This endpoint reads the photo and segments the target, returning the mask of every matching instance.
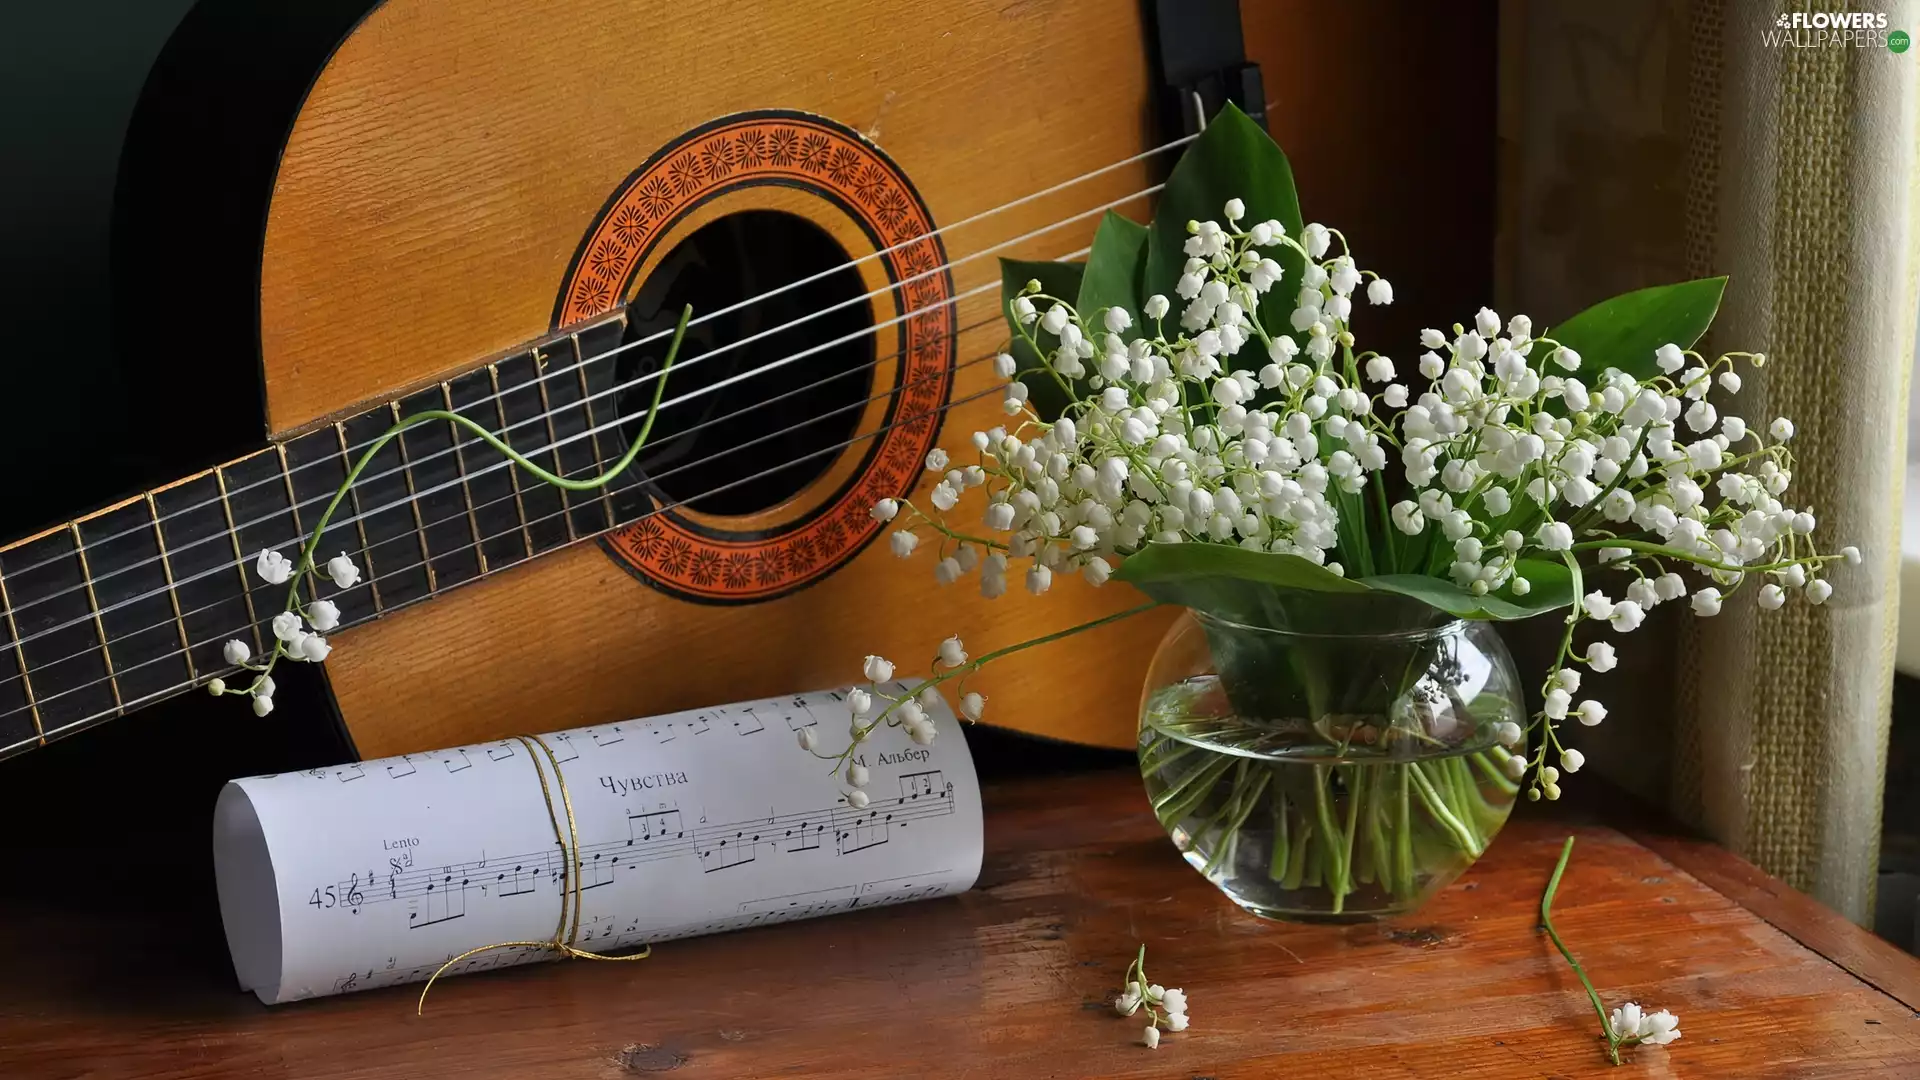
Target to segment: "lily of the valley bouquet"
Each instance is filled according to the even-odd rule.
[[[1395,301],[1390,283],[1358,263],[1338,230],[1302,221],[1285,157],[1258,126],[1230,108],[1195,141],[1171,175],[1149,226],[1108,215],[1084,263],[1005,264],[1005,423],[926,459],[939,478],[923,501],[879,502],[895,554],[927,562],[943,584],[972,579],[988,600],[1014,587],[1043,595],[1059,574],[1124,581],[1156,601],[1188,608],[1148,670],[1139,755],[1154,808],[1187,858],[1240,904],[1264,915],[1352,919],[1409,909],[1467,866],[1501,825],[1515,797],[1554,799],[1584,759],[1568,735],[1607,717],[1597,677],[1616,667],[1616,644],[1663,604],[1711,617],[1729,603],[1824,603],[1830,563],[1859,556],[1817,547],[1813,511],[1789,503],[1791,420],[1735,416],[1728,405],[1760,353],[1701,354],[1693,349],[1716,311],[1725,279],[1698,280],[1618,296],[1551,328],[1489,311],[1376,352],[1353,329],[1358,310]],[[837,762],[850,802],[864,803],[858,746],[882,723],[934,738],[920,695],[958,691],[961,714],[977,720],[987,703],[963,683],[989,659],[1057,636],[972,658],[956,637],[939,644],[932,676],[910,694],[855,693],[849,745],[806,748]],[[1490,624],[1562,612],[1555,660],[1528,692]],[[865,675],[877,685],[894,675],[888,658],[867,657]]]

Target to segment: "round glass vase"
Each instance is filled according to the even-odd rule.
[[[1502,767],[1509,755],[1493,735],[1496,723],[1526,723],[1520,680],[1509,654],[1489,623],[1465,620],[1375,633],[1311,633],[1250,626],[1191,610],[1168,630],[1150,665],[1142,701],[1137,757],[1155,813],[1186,860],[1240,906],[1261,917],[1308,922],[1362,922],[1411,912],[1470,867],[1506,821],[1519,788]]]

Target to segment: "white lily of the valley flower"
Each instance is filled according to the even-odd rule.
[[[877,501],[870,510],[870,517],[875,521],[884,523],[892,521],[898,513],[899,505],[896,499],[886,498]]]
[[[870,654],[865,657],[863,664],[863,673],[869,682],[877,684],[888,682],[893,678],[894,666],[891,662],[879,656]]]
[[[872,698],[868,691],[858,688],[854,688],[847,694],[847,702],[851,715],[858,717],[863,717],[869,714],[872,707]]]
[[[285,583],[292,576],[294,569],[293,564],[276,550],[264,549],[257,556],[255,567],[257,574],[269,584],[277,585]]]
[[[950,636],[939,643],[937,655],[938,662],[947,667],[957,667],[966,662],[967,656],[963,643],[958,636]]]
[[[238,639],[230,639],[224,643],[222,655],[227,664],[236,666],[245,664],[251,659],[251,649],[246,643]]]
[[[306,618],[316,631],[326,632],[335,629],[339,623],[340,611],[336,604],[326,600],[316,600],[306,607]]]
[[[303,633],[301,616],[295,612],[285,611],[274,616],[271,622],[271,631],[278,640],[291,644],[297,642]]]
[[[255,696],[252,700],[252,710],[257,717],[264,717],[271,713],[275,707],[273,699],[269,697]]]
[[[348,588],[360,581],[360,570],[343,551],[327,562],[325,567],[326,573],[338,588]]]
[[[313,662],[322,662],[326,660],[332,650],[331,644],[320,634],[308,634],[303,637],[300,643],[302,657],[306,660]]]
[[[814,725],[809,725],[799,729],[797,733],[798,743],[802,750],[811,752],[817,749],[818,743],[818,736]]]
[[[968,692],[961,697],[960,712],[965,719],[976,722],[980,720],[983,713],[986,700],[984,696],[976,692]]]
[[[869,804],[870,798],[866,792],[857,788],[846,792],[845,797],[849,805],[856,810],[866,808]]]

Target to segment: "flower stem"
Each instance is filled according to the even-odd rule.
[[[318,520],[295,565],[284,610],[297,609],[300,589],[316,570],[314,557],[335,512],[367,466],[384,447],[411,426],[440,419],[466,429],[504,455],[511,462],[549,484],[570,491],[590,491],[604,486],[626,470],[648,442],[667,384],[667,376],[676,361],[691,315],[691,305],[683,308],[656,381],[655,390],[640,429],[622,457],[599,475],[585,480],[572,479],[549,472],[514,450],[508,443],[478,423],[453,411],[435,409],[423,410],[400,419],[370,443],[350,469]],[[262,668],[253,683],[256,688],[285,652],[284,643],[278,643]]]
[[[1565,945],[1552,922],[1551,907],[1563,874],[1568,864],[1575,840],[1571,834],[1565,842],[1557,863],[1548,880],[1540,905],[1541,925],[1563,957],[1579,978],[1592,1004],[1608,1042],[1609,1057],[1614,1065],[1620,1065],[1619,1044],[1600,998],[1582,966]]]
[[[868,734],[889,721],[900,705],[913,699],[923,692],[957,678],[969,675],[995,660],[1024,650],[1072,636],[1143,613],[1159,605],[1157,601],[1149,602],[1049,634],[1027,640],[975,657],[928,678],[915,685],[910,691],[878,713],[840,753],[830,758],[816,751],[814,756],[834,761],[837,769],[858,749]]]

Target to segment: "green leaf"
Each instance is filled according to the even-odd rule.
[[[1151,545],[1124,560],[1115,575],[1159,602],[1187,607],[1242,625],[1316,633],[1344,633],[1356,626],[1402,628],[1421,617],[1416,605],[1396,597],[1386,597],[1296,555],[1250,551],[1226,544],[1190,542]]]
[[[1176,543],[1154,543],[1124,560],[1114,577],[1139,585],[1161,582],[1189,581],[1210,578],[1228,578],[1240,581],[1295,589],[1335,593],[1366,593],[1367,587],[1296,555],[1253,551],[1231,545],[1196,542]]]
[[[1058,347],[1057,337],[1040,329],[1037,323],[1024,328],[1016,324],[1010,306],[1013,299],[1020,294],[1030,280],[1038,280],[1045,294],[1071,302],[1079,296],[1086,265],[1078,262],[1041,262],[1001,259],[1002,281],[1001,303],[1010,338],[1009,352],[1017,362],[1021,380],[1027,386],[1033,408],[1045,420],[1056,420],[1069,403],[1086,392],[1086,386],[1063,389],[1061,379],[1050,373],[1030,371],[1043,365],[1041,358],[1022,336],[1023,330],[1034,338],[1048,353]]]
[[[1079,287],[1076,308],[1091,330],[1104,330],[1102,315],[1105,309],[1116,306],[1124,308],[1134,320],[1132,327],[1121,336],[1129,342],[1141,336],[1144,320],[1140,310],[1142,299],[1140,288],[1145,261],[1148,229],[1109,210],[1104,216],[1094,238]]]
[[[1479,598],[1446,579],[1416,574],[1381,575],[1358,580],[1339,576],[1297,555],[1249,551],[1232,545],[1192,542],[1172,544],[1154,543],[1124,560],[1114,575],[1160,602],[1193,608],[1241,624],[1316,633],[1374,633],[1432,626],[1440,615],[1481,620],[1518,620],[1570,605],[1574,590],[1568,569],[1558,563],[1523,558],[1516,569],[1532,586],[1526,597],[1514,597],[1509,589]]]
[[[1409,597],[1459,618],[1502,621],[1526,618],[1569,605],[1573,600],[1569,572],[1561,564],[1535,560],[1521,560],[1516,571],[1528,580],[1531,587],[1526,597],[1513,597],[1509,588],[1495,594],[1476,596],[1448,579],[1416,574],[1381,575],[1365,579],[1363,583],[1370,588]]]
[[[1640,380],[1658,373],[1654,351],[1668,342],[1690,349],[1706,331],[1717,312],[1727,280],[1724,276],[1640,289],[1611,298],[1584,310],[1554,328],[1546,335],[1581,354],[1580,372],[1595,375],[1612,366]]]
[[[1290,167],[1285,155],[1265,130],[1230,103],[1185,150],[1162,191],[1149,232],[1143,295],[1164,294],[1177,312],[1181,304],[1174,290],[1187,258],[1182,249],[1188,237],[1187,222],[1213,220],[1225,225],[1224,206],[1228,199],[1240,198],[1247,208],[1241,227],[1271,219],[1279,221],[1291,237],[1299,238],[1303,223]],[[1285,272],[1281,284],[1262,299],[1259,316],[1269,333],[1286,332],[1291,311],[1289,300],[1297,291],[1304,262],[1290,247],[1271,249]]]

